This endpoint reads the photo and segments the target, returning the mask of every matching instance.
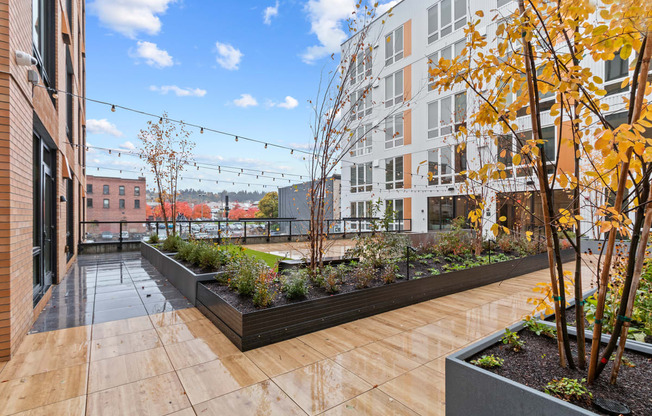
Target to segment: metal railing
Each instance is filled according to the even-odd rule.
[[[250,238],[254,237],[263,238],[268,242],[274,237],[287,237],[288,242],[294,238],[308,236],[310,228],[310,220],[302,220],[291,218],[267,218],[263,219],[219,220],[176,220],[176,231],[183,239],[197,239],[216,240],[220,242],[224,239],[239,239],[244,243]],[[80,244],[97,243],[118,243],[118,249],[122,250],[122,244],[148,240],[152,234],[157,234],[161,240],[166,238],[167,234],[164,220],[152,220],[150,221],[80,221]],[[398,220],[390,223],[388,229],[382,229],[381,219],[372,217],[356,217],[354,218],[332,219],[325,220],[325,226],[324,231],[328,237],[338,237],[345,238],[352,235],[359,235],[376,231],[399,232],[411,231],[411,220],[407,219]],[[172,232],[172,222],[168,220],[168,229]]]

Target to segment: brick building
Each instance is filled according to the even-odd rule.
[[[136,238],[145,231],[144,224],[146,217],[146,180],[143,176],[135,179],[108,177],[87,175],[86,222],[96,221],[100,222],[107,221],[135,221],[140,222],[123,224],[122,230],[127,232],[130,239]],[[85,230],[87,239],[100,240],[115,240],[119,238],[120,224],[99,224],[86,224]],[[127,233],[122,235],[127,238]]]
[[[61,280],[76,258],[79,233],[79,219],[83,218],[85,175],[83,168],[85,155],[85,102],[65,92],[81,96],[85,95],[84,0],[0,0],[0,201],[0,360],[10,358],[51,295],[51,286]],[[36,64],[30,64],[30,55],[35,58]]]

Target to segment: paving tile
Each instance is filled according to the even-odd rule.
[[[249,358],[262,370],[271,378],[281,374],[295,369],[324,359],[325,357],[321,354],[301,341],[295,338],[245,352],[245,355]]]
[[[329,359],[326,359],[273,378],[274,382],[295,402],[309,415],[315,415],[338,405],[372,388],[373,386]]]
[[[197,414],[204,415],[277,415],[281,416],[288,415],[305,415],[305,412],[296,404],[275,384],[269,380],[264,381],[253,385],[221,396],[203,403],[194,406]]]
[[[102,323],[93,325],[92,339],[98,339],[112,337],[146,330],[154,328],[148,315],[139,317],[110,322]]]
[[[380,386],[380,390],[399,401],[422,416],[428,416],[432,415],[443,416],[445,412],[445,380],[444,375],[425,366],[421,366]]]
[[[86,416],[106,415],[111,416],[117,415],[124,416],[146,416],[165,415],[191,407],[178,378],[173,372],[161,375],[93,393],[88,396]]]
[[[120,309],[132,307],[139,307],[143,306],[143,303],[139,296],[129,297],[114,299],[104,300],[95,302],[95,306],[94,311],[96,312],[116,309]]]
[[[426,330],[410,330],[385,339],[379,342],[386,347],[398,352],[419,363],[423,364],[452,351],[459,347],[459,343],[447,337],[436,336]]]
[[[149,314],[157,314],[174,311],[182,309],[194,307],[191,303],[184,298],[181,299],[176,299],[163,302],[145,303],[145,308]]]
[[[388,348],[377,342],[337,355],[333,359],[334,361],[363,379],[373,385],[378,385],[385,382],[419,366],[418,362],[411,360],[404,355],[394,350]]]
[[[379,416],[419,416],[414,412],[404,405],[377,389],[373,389],[343,403],[338,406],[323,413],[324,416],[370,415]]]
[[[135,317],[146,316],[147,312],[144,306],[141,304],[139,305],[116,309],[112,309],[100,311],[95,311],[93,323],[98,324],[113,321],[124,319],[134,318]]]
[[[442,374],[445,374],[445,363],[447,355],[451,354],[447,354],[429,362],[425,365],[432,369]]]
[[[149,349],[161,347],[162,345],[156,332],[153,328],[148,330],[111,337],[93,340],[91,346],[91,361],[95,361]]]
[[[11,414],[48,405],[54,403],[83,395],[86,391],[88,364],[83,364],[76,366],[68,367],[5,382],[0,384],[0,414]]]
[[[201,319],[205,319],[204,315],[200,311],[195,308],[188,308],[175,311],[156,314],[151,315],[150,317],[154,326],[158,327],[188,322],[195,320]]]
[[[56,347],[15,354],[0,373],[0,380],[4,380],[15,379],[46,372],[66,367],[84,364],[89,361],[89,349],[90,345],[89,340],[85,342],[63,346]]]
[[[232,355],[216,360],[183,369],[178,371],[179,378],[185,388],[189,399],[195,405],[267,379],[264,373],[257,368],[243,353],[239,355]]]
[[[90,365],[89,376],[89,393],[110,388],[173,371],[173,368],[164,349],[161,347],[92,362]]]
[[[233,345],[221,332],[214,335],[195,339],[188,341],[164,346],[175,369],[180,369],[211,361],[232,355],[237,355],[241,354],[238,348]]]
[[[66,415],[84,415],[86,404],[86,395],[81,396],[40,407],[15,414],[12,416],[43,416]]]
[[[165,416],[196,416],[196,414],[192,407],[190,407],[167,415]]]
[[[327,357],[331,357],[354,348],[373,342],[375,338],[344,328],[346,327],[338,326],[297,337],[302,341]]]
[[[75,349],[87,343],[91,336],[91,326],[82,326],[78,327],[52,331],[27,335],[15,353],[25,353],[40,350],[45,350],[53,348],[65,347]]]

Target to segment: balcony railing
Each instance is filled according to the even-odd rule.
[[[267,242],[271,241],[272,237],[286,237],[289,242],[294,238],[307,236],[310,229],[310,220],[300,220],[292,218],[271,218],[267,219],[215,220],[176,220],[176,231],[183,239],[196,239],[215,240],[220,243],[223,239],[235,239],[246,243],[247,238],[257,237],[262,238]],[[130,243],[149,240],[151,235],[157,234],[160,240],[166,239],[167,234],[164,221],[160,220],[150,221],[80,221],[80,244],[99,243],[117,243],[120,250],[123,243]],[[353,235],[373,232],[375,222],[377,231],[399,232],[411,231],[411,219],[396,220],[390,223],[388,229],[382,229],[380,218],[366,217],[349,218],[325,220],[324,231],[329,238],[339,237],[344,238]],[[172,222],[168,220],[168,229],[172,231]]]

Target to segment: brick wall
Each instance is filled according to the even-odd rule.
[[[142,177],[138,179],[130,179],[87,175],[87,184],[92,186],[92,193],[87,193],[87,200],[92,200],[94,206],[86,208],[86,221],[139,221],[141,224],[128,224],[122,227],[124,231],[141,233],[144,231],[142,225],[146,219],[146,179]],[[107,231],[113,232],[116,237],[119,230],[119,225],[100,224],[97,226],[91,225],[87,225],[86,230],[92,233]],[[103,194],[103,185],[109,185],[109,194]],[[124,195],[119,195],[119,187],[124,185],[125,189]],[[104,199],[109,199],[109,208],[104,208],[103,203]],[[122,198],[125,202],[125,208],[121,210],[119,202]],[[140,195],[136,196],[134,190],[137,186],[140,191]],[[140,201],[140,208],[135,208],[135,200]]]
[[[14,58],[16,50],[32,53],[32,2],[23,0],[0,0],[0,360],[9,358],[15,351],[49,297],[50,291],[44,295],[39,305],[33,305],[33,259],[32,255],[33,237],[33,138],[34,112],[39,117],[57,147],[56,190],[56,236],[57,248],[54,282],[62,279],[75,257],[68,261],[65,251],[66,205],[58,202],[58,196],[66,194],[65,182],[62,177],[63,152],[67,155],[73,174],[75,188],[85,187],[84,171],[79,163],[80,153],[78,149],[67,144],[66,129],[65,96],[61,93],[55,104],[43,88],[32,86],[27,80],[28,67],[17,65]],[[73,92],[82,92],[83,57],[80,38],[83,34],[82,0],[75,0],[73,7],[74,29],[68,46],[61,35],[62,3],[55,1],[56,74],[56,86],[60,89],[65,88],[65,73],[66,49],[71,47],[75,84]],[[81,125],[85,123],[85,104],[76,98],[73,105],[73,126],[77,126],[76,143],[81,140]],[[75,221],[79,221],[80,199],[76,194],[72,201],[66,202],[74,205]],[[75,242],[79,234],[77,225],[75,232]]]

